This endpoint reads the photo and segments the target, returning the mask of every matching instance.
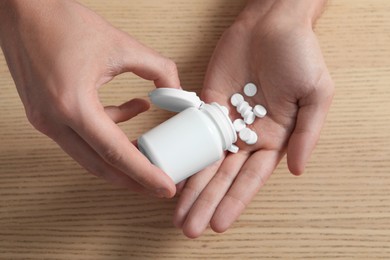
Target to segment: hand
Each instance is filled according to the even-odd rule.
[[[183,230],[185,235],[192,238],[201,235],[208,225],[216,232],[224,232],[238,218],[250,201],[264,184],[286,152],[289,170],[294,174],[298,175],[302,173],[306,163],[317,141],[333,96],[333,84],[323,59],[320,48],[312,29],[311,19],[303,20],[288,16],[293,9],[273,6],[268,9],[264,1],[252,1],[235,22],[222,36],[211,59],[205,79],[202,97],[206,102],[215,101],[230,108],[230,115],[232,119],[241,117],[230,104],[231,95],[238,92],[242,93],[244,85],[249,82],[255,83],[258,88],[257,96],[250,98],[246,97],[251,105],[262,104],[267,108],[268,114],[265,118],[256,120],[250,127],[260,136],[258,142],[251,146],[239,141],[240,151],[236,154],[229,154],[222,160],[190,178],[184,185],[176,209],[174,220],[175,225]]]
[[[175,185],[168,176],[148,161],[137,149],[115,123],[127,120],[148,109],[149,105],[146,101],[135,99],[118,106],[103,107],[98,98],[98,89],[117,75],[126,72],[132,72],[145,79],[154,81],[155,87],[169,87],[178,88],[180,85],[175,64],[137,41],[127,34],[114,28],[99,16],[76,2],[59,0],[47,1],[30,1],[3,1],[0,6],[0,33],[1,45],[16,86],[26,111],[27,117],[34,127],[54,140],[81,165],[92,173],[119,185],[141,192],[153,193],[158,196],[171,197],[175,194]]]

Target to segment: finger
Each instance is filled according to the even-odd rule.
[[[225,232],[241,214],[251,200],[265,183],[282,157],[282,155],[277,151],[260,150],[252,155],[243,166],[229,191],[226,194],[217,207],[211,219],[210,225],[213,230],[217,232]]]
[[[147,158],[140,153],[123,132],[110,118],[105,112],[98,100],[97,96],[84,99],[90,101],[82,103],[83,107],[79,107],[77,116],[73,117],[69,122],[74,130],[99,154],[101,158],[111,165],[129,176],[149,190],[159,196],[172,197],[175,193],[175,186],[173,182],[162,170],[151,164]],[[97,93],[92,94],[97,95]]]
[[[176,185],[176,195],[180,195],[182,192],[187,182],[187,178],[186,180],[184,180],[180,182],[177,184]]]
[[[142,186],[137,183],[132,179],[128,176],[105,162],[100,157],[87,143],[70,128],[66,126],[62,126],[56,131],[55,140],[63,150],[67,153],[84,168],[95,176],[103,178],[109,182],[121,187],[127,188],[134,191],[142,193],[147,193],[147,190]]]
[[[248,158],[249,154],[245,152],[235,154],[231,154],[226,157],[218,171],[206,187],[201,193],[192,206],[187,216],[183,225],[183,232],[187,237],[194,238],[201,235],[207,227],[218,205],[234,181],[242,166]]]
[[[182,226],[189,211],[201,192],[207,184],[212,178],[215,174],[223,161],[223,158],[215,163],[194,175],[186,181],[185,185],[182,190],[178,201],[175,209],[173,221],[174,225],[178,228],[182,228]]]
[[[290,172],[296,175],[302,174],[312,152],[319,138],[321,130],[325,121],[331,102],[333,93],[330,89],[331,93],[318,93],[316,92],[302,100],[298,112],[296,125],[290,138],[287,149],[287,161]]]
[[[126,121],[149,109],[150,105],[146,100],[140,99],[133,99],[119,106],[107,106],[105,107],[105,111],[112,121],[116,123],[118,123]]]
[[[126,34],[125,40],[123,42],[123,47],[119,54],[121,61],[119,73],[126,71],[132,72],[141,77],[148,80],[153,80],[156,87],[176,88],[180,88],[180,82],[176,65],[173,61],[161,55],[152,49],[142,44]]]

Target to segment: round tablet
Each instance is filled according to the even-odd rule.
[[[252,132],[249,128],[246,128],[242,129],[239,133],[239,137],[243,142],[247,142],[250,138],[251,136],[251,132]]]
[[[229,115],[229,109],[227,107],[223,106],[221,106],[222,111],[223,109],[224,114]]]
[[[256,143],[258,139],[258,135],[255,133],[257,132],[251,131],[250,137],[248,141],[246,141],[246,144],[251,145],[255,144]]]
[[[251,83],[247,83],[244,87],[244,91],[245,95],[249,97],[253,97],[257,92],[257,88],[255,84]]]
[[[243,102],[244,102],[244,98],[241,94],[237,93],[236,93],[232,95],[230,101],[232,105],[236,107],[237,106]]]
[[[251,106],[249,104],[249,103],[245,101],[244,101],[238,105],[236,109],[239,114],[240,112],[240,114],[246,109]]]
[[[229,153],[230,152],[233,153],[237,153],[239,151],[239,147],[233,144],[228,148]]]
[[[256,105],[253,110],[254,113],[257,117],[261,118],[265,117],[266,113],[267,115],[267,110],[261,105]]]
[[[252,112],[251,112],[244,117],[244,122],[249,125],[254,123],[256,117],[254,113]]]
[[[254,109],[250,106],[247,107],[240,113],[243,118],[245,118],[245,116],[249,115],[247,114],[253,113],[252,110]]]
[[[242,130],[246,127],[246,125],[244,121],[245,120],[240,119],[236,119],[235,121],[234,119],[233,125],[236,131],[236,132],[240,132]]]

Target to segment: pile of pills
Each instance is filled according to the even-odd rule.
[[[256,118],[262,118],[266,116],[267,112],[264,106],[258,104],[253,107],[246,101],[245,102],[244,96],[239,93],[234,93],[231,97],[230,101],[242,118],[237,119],[233,121],[233,125],[240,139],[248,145],[252,145],[256,143],[258,139],[258,135],[254,131],[246,126],[253,124]],[[253,97],[257,93],[257,89],[256,85],[252,83],[249,83],[244,86],[244,94],[249,97]],[[228,150],[233,153],[237,153],[239,149],[234,143]]]

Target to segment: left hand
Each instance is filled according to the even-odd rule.
[[[273,172],[279,162],[286,152],[289,170],[296,175],[301,174],[317,141],[333,96],[333,84],[323,59],[320,48],[312,28],[312,23],[283,15],[282,8],[263,16],[249,19],[245,10],[236,22],[222,36],[211,59],[205,79],[202,99],[206,102],[215,101],[230,108],[230,115],[232,119],[241,117],[230,104],[231,95],[238,92],[242,94],[244,85],[249,82],[255,83],[259,90],[253,98],[245,97],[251,105],[262,104],[267,108],[268,114],[265,118],[257,119],[250,127],[259,135],[259,139],[255,145],[247,145],[239,140],[237,143],[241,150],[236,154],[228,154],[225,158],[190,178],[184,186],[175,213],[174,222],[177,227],[182,228],[185,235],[192,238],[200,236],[209,224],[214,231],[223,232],[231,226]]]

